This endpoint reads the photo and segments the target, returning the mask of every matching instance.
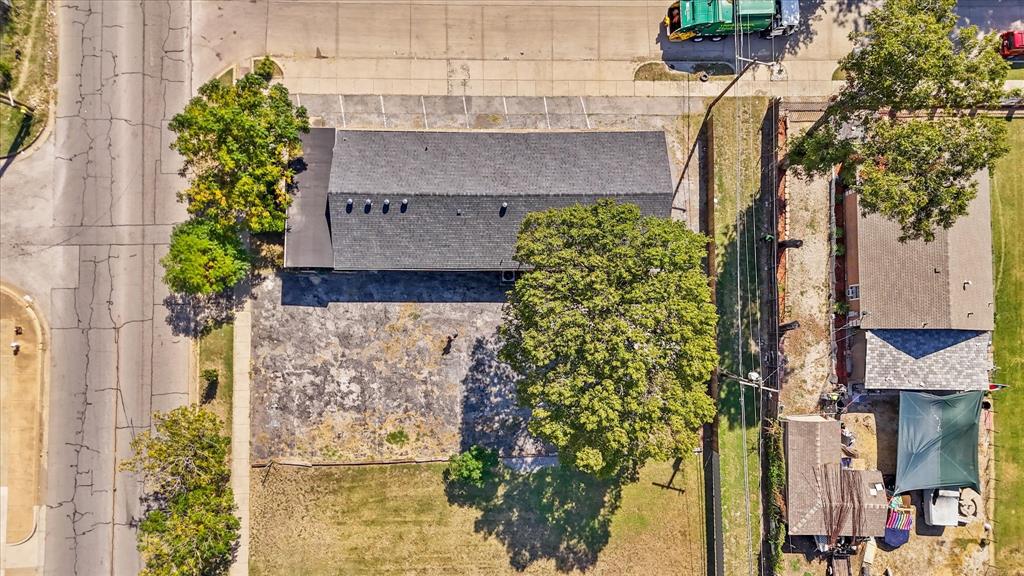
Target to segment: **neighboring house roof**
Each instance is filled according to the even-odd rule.
[[[285,238],[284,261],[286,267],[311,268],[331,268],[333,264],[333,253],[329,226],[326,218],[328,185],[331,169],[336,130],[329,128],[312,128],[309,133],[302,136],[303,155],[302,160],[305,165],[298,169],[294,178],[293,204],[289,206]]]
[[[839,536],[884,536],[887,513],[887,497],[885,491],[875,487],[883,482],[881,473],[874,470],[853,470],[841,468],[840,422],[813,415],[784,417],[787,483],[786,488],[786,510],[789,535],[823,536],[828,534],[828,517],[840,518],[840,511],[845,512]]]
[[[491,270],[519,268],[512,259],[515,237],[527,212],[594,202],[604,197],[638,205],[645,215],[670,216],[673,193],[664,132],[544,132],[540,133],[339,131],[334,145],[328,203],[334,270]]]
[[[991,333],[987,331],[949,330],[868,330],[865,334],[865,365],[864,386],[869,389],[940,390],[987,390],[992,363],[990,357]]]
[[[860,326],[865,329],[937,329],[992,330],[994,325],[989,180],[985,171],[977,174],[978,194],[968,207],[968,214],[958,219],[949,230],[938,229],[932,242],[917,241],[899,242],[900,229],[898,224],[878,214],[859,216],[857,238],[861,317]]]

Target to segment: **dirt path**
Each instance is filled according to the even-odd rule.
[[[43,342],[39,327],[31,312],[17,295],[4,288],[0,290],[0,404],[0,433],[4,440],[0,456],[0,483],[7,491],[7,513],[5,542],[18,543],[31,536],[36,523],[36,509],[40,503],[39,481],[42,433],[41,393],[42,389],[41,359],[43,352]],[[17,355],[10,344],[15,342],[19,345]],[[16,327],[20,327],[22,334],[16,335]]]
[[[31,24],[28,33],[26,37],[28,40],[26,45],[22,47],[22,56],[15,84],[13,87],[13,93],[20,93],[24,87],[26,82],[25,78],[29,77],[29,69],[31,60],[31,56],[35,43],[35,36],[38,25],[38,18],[39,10],[46,10],[46,1],[33,3],[31,14],[29,20]]]
[[[789,333],[784,338],[783,346],[788,362],[782,396],[783,414],[797,414],[816,413],[819,394],[829,388],[828,378],[830,374],[829,285],[830,246],[829,239],[829,188],[825,179],[803,180],[791,175],[787,178],[788,238],[804,240],[801,248],[789,250],[786,255],[785,307],[780,322],[800,321],[800,328]],[[809,125],[790,123],[790,133],[798,133]]]

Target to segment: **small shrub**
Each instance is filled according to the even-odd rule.
[[[487,449],[479,445],[475,445],[451,459],[445,473],[446,481],[472,485],[481,488],[488,480],[492,478],[499,464],[498,454],[495,450]]]
[[[770,519],[768,540],[769,544],[768,555],[772,572],[777,574],[782,572],[784,557],[783,553],[787,529],[785,523],[785,511],[783,507],[783,496],[786,480],[786,475],[782,429],[777,421],[773,421],[766,429],[766,454],[768,465],[767,483],[771,499],[768,503],[770,510]]]
[[[846,315],[849,311],[849,306],[847,302],[843,301],[836,301],[833,306],[833,310],[834,314],[839,315]]]
[[[219,371],[213,368],[204,369],[201,373],[201,377],[204,382],[208,385],[216,385],[219,381]]]
[[[834,255],[837,257],[841,257],[845,255],[845,245],[836,243],[833,248]]]
[[[219,383],[219,371],[213,368],[209,368],[201,371],[200,377],[204,385],[202,403],[208,403],[215,399]]]
[[[835,237],[837,240],[843,238],[844,236],[844,228],[842,227],[836,227],[835,232]]]
[[[385,442],[391,445],[398,446],[404,446],[410,439],[407,433],[402,428],[388,433],[385,438]]]

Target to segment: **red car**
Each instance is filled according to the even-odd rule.
[[[1024,56],[1024,30],[1013,30],[1004,32],[1000,36],[1001,41],[999,51],[1001,56],[1008,59],[1020,56]]]

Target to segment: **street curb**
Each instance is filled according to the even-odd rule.
[[[234,323],[233,358],[234,371],[232,401],[231,458],[231,485],[237,509],[236,513],[240,521],[239,540],[234,561],[229,570],[229,576],[249,576],[249,546],[250,530],[249,507],[250,494],[249,490],[250,470],[250,367],[252,322],[251,318],[250,303],[246,302],[245,306],[236,316]]]

